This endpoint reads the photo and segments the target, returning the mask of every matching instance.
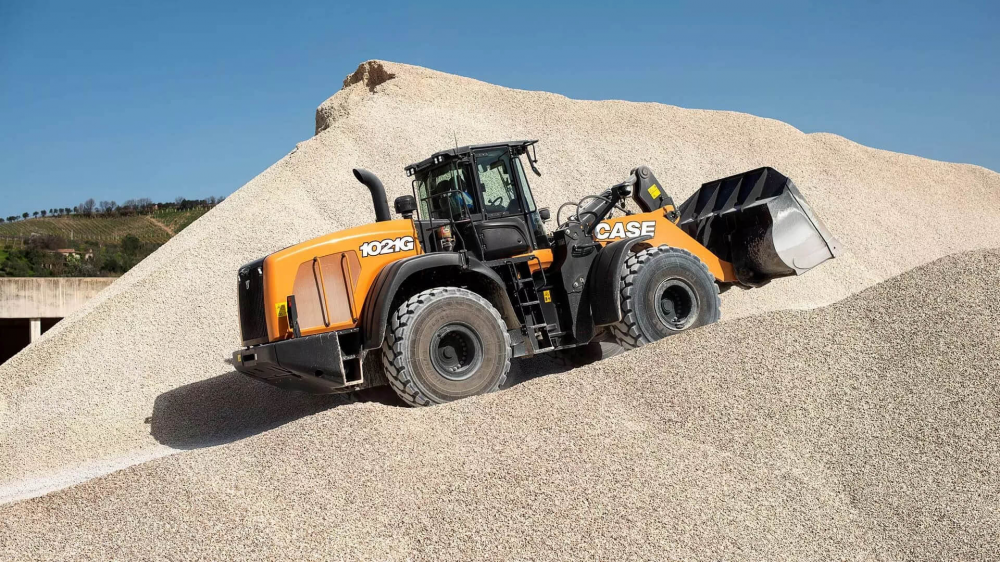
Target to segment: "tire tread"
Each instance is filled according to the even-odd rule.
[[[718,321],[720,316],[721,302],[718,285],[714,281],[714,276],[703,261],[691,252],[684,249],[663,245],[648,248],[629,256],[623,265],[619,298],[622,311],[622,320],[610,326],[613,336],[625,350],[634,349],[650,343],[640,330],[633,303],[634,283],[641,268],[648,262],[657,256],[674,254],[686,256],[695,260],[701,267],[706,275],[713,280],[716,301],[715,314],[709,323]]]
[[[382,361],[385,373],[390,385],[403,401],[412,406],[428,406],[440,403],[424,393],[415,385],[403,358],[403,347],[413,320],[419,312],[433,301],[450,296],[470,299],[483,306],[492,313],[496,321],[502,328],[506,352],[505,363],[501,377],[493,390],[503,385],[510,369],[511,353],[510,339],[506,326],[499,313],[491,303],[481,296],[466,289],[446,286],[425,290],[407,299],[390,317],[382,347]]]

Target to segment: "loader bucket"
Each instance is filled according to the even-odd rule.
[[[775,278],[801,274],[840,254],[840,245],[815,215],[791,180],[772,168],[765,167],[707,183],[679,207],[680,217],[677,225],[720,258],[732,263],[739,283],[751,287],[760,286]]]

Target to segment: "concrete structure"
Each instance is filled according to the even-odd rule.
[[[115,278],[0,278],[0,363],[4,362],[39,337],[61,319],[71,314],[99,292],[114,282]]]

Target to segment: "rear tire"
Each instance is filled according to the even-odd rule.
[[[720,316],[719,288],[706,264],[689,251],[664,245],[644,250],[629,257],[623,266],[619,299],[624,319],[610,327],[616,340],[627,350],[694,328],[716,322]]]
[[[390,318],[382,348],[382,361],[389,384],[404,401],[413,406],[429,406],[497,390],[505,381],[510,368],[511,348],[506,326],[495,308],[484,297],[463,288],[440,287],[421,292],[404,302]]]

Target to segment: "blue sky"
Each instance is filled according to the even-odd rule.
[[[0,215],[74,205],[87,198],[122,201],[146,196],[158,201],[229,194],[313,133],[315,107],[339,89],[343,78],[363,60],[378,58],[420,65],[512,87],[553,91],[575,98],[653,101],[688,107],[735,110],[779,119],[807,132],[830,131],[870,146],[1000,170],[1000,3],[994,2],[593,2],[547,3],[519,2],[270,2],[46,2],[39,0],[0,0]]]

